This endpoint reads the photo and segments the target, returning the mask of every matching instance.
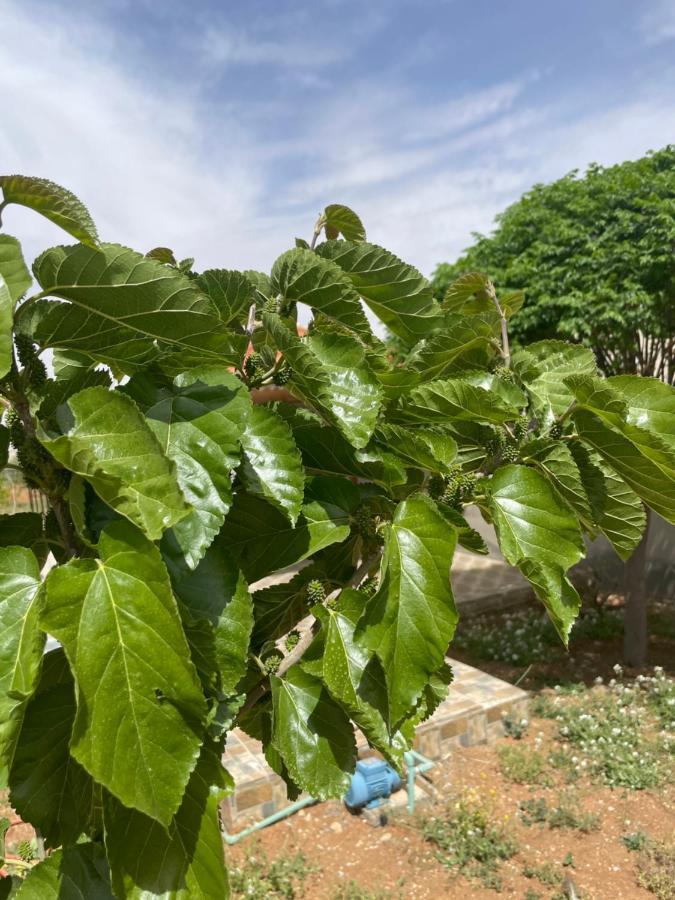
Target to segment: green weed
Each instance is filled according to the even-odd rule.
[[[229,871],[231,894],[232,898],[248,898],[248,900],[295,900],[304,896],[304,883],[308,875],[318,870],[307,863],[301,852],[292,857],[281,857],[271,862],[264,852],[256,848],[255,852],[247,856],[243,866],[230,866]]]
[[[540,752],[524,747],[506,745],[498,748],[498,755],[501,772],[506,779],[517,784],[540,785],[551,785],[551,779],[546,769],[546,759]]]
[[[436,857],[445,866],[481,881],[485,887],[501,890],[501,878],[499,874],[499,866],[501,862],[512,857],[518,850],[517,840],[501,826],[492,822],[486,810],[475,804],[464,801],[458,803],[445,816],[428,818],[422,821],[422,831],[425,839],[437,848]]]

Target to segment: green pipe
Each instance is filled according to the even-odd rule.
[[[414,814],[416,801],[415,798],[415,779],[417,775],[420,775],[428,771],[434,766],[434,762],[425,757],[416,751],[409,751],[404,754],[407,770],[407,810],[410,815]],[[420,764],[416,765],[416,761]]]
[[[277,822],[282,820],[287,817],[304,808],[317,802],[315,798],[309,796],[297,801],[284,809],[278,811],[249,827],[237,833],[231,834],[223,829],[223,838],[228,845],[234,844],[253,833]]]

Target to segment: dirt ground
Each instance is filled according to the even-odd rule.
[[[655,840],[672,842],[675,837],[675,764],[671,783],[654,790],[632,791],[598,785],[583,775],[571,788],[558,781],[550,787],[513,784],[502,777],[498,757],[498,746],[533,747],[538,735],[545,751],[554,748],[555,722],[533,718],[522,741],[504,737],[494,745],[459,748],[430,772],[438,798],[419,805],[419,816],[440,815],[459,798],[471,795],[490,810],[492,820],[503,823],[519,842],[519,852],[500,866],[503,896],[524,898],[528,895],[544,898],[562,897],[559,886],[546,885],[523,875],[523,867],[549,863],[572,878],[579,900],[654,900],[654,895],[636,884],[637,853],[628,849],[620,839],[627,834],[643,831]],[[350,814],[339,801],[314,806],[227,849],[229,862],[241,867],[247,858],[262,850],[270,861],[301,852],[310,866],[315,868],[296,895],[315,900],[330,900],[352,880],[378,900],[382,897],[433,900],[440,898],[493,900],[500,895],[475,880],[455,875],[436,859],[433,845],[425,841],[403,808],[392,813],[386,827],[374,827],[362,817]],[[484,662],[456,652],[456,657],[528,689],[558,682],[584,681],[590,686],[599,674],[607,681],[614,675],[613,666],[621,657],[621,639],[577,641],[571,655],[555,651],[545,663],[538,663],[527,670],[498,662]],[[579,811],[601,816],[600,828],[592,833],[524,824],[518,814],[520,802],[543,796],[552,805],[562,792],[572,794]],[[662,665],[670,676],[675,675],[675,640],[653,636],[650,642],[650,665]],[[571,852],[575,867],[560,869],[563,861]],[[639,671],[629,670],[625,674],[630,681]]]

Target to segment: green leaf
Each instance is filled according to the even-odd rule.
[[[330,483],[344,480],[316,477],[307,487],[305,504],[294,528],[289,523],[287,517],[270,506],[267,502],[243,492],[236,496],[233,508],[216,543],[233,554],[249,582],[252,583],[277,570],[288,567],[313,555],[323,548],[345,540],[350,534],[349,517],[358,502],[358,490],[347,482],[346,492],[350,487],[355,493],[336,495]]]
[[[41,318],[36,331],[36,340],[43,346],[80,351],[127,374],[132,374],[159,358],[171,360],[171,354],[185,354],[196,357],[201,363],[238,364],[239,357],[227,327],[220,319],[213,303],[190,278],[173,268],[119,245],[103,244],[96,250],[81,244],[69,247],[55,247],[41,255],[34,264],[34,274],[45,295],[68,302],[48,303],[49,311]]]
[[[10,799],[12,806],[24,820],[38,829],[49,847],[72,844],[89,826],[92,814],[93,784],[91,777],[71,756],[69,746],[76,709],[75,686],[62,649],[51,650],[45,657],[41,676],[35,693],[27,705],[9,777]]]
[[[0,515],[0,547],[11,547],[20,546],[28,548],[35,554],[40,568],[43,566],[49,552],[49,548],[43,527],[43,516],[39,513],[24,512],[11,515]]]
[[[318,334],[304,341],[290,331],[278,315],[264,313],[263,323],[294,371],[288,386],[291,391],[317,410],[326,419],[335,425],[354,447],[363,448],[372,434],[381,404],[381,396],[378,381],[368,366],[363,348],[355,339],[334,333]]]
[[[62,643],[78,687],[78,705],[71,743],[72,755],[93,777],[121,801],[168,825],[179,805],[200,747],[199,727],[206,714],[205,703],[189,652],[166,571],[156,548],[126,522],[114,522],[105,529],[99,542],[100,559],[79,559],[50,571],[41,625]]]
[[[173,251],[169,248],[160,246],[152,249],[145,254],[146,257],[155,259],[166,265],[176,266],[177,262]]]
[[[496,353],[491,343],[495,329],[494,316],[468,316],[451,314],[446,317],[443,329],[420,342],[407,362],[409,367],[422,374],[426,381],[446,377],[457,373],[460,368],[485,366]]]
[[[544,424],[550,424],[554,417],[564,413],[574,398],[563,379],[576,374],[595,374],[597,369],[593,352],[583,346],[568,344],[561,341],[541,341],[530,345],[523,351],[518,351],[513,355],[512,364],[514,369],[525,380],[528,389],[534,400],[535,410]]]
[[[624,560],[628,558],[639,543],[646,526],[646,516],[643,504],[637,494],[596,455],[591,453],[580,441],[572,441],[569,446],[578,468],[586,494],[589,499],[594,521],[610,542],[619,556]]]
[[[627,422],[632,425],[647,429],[655,434],[675,452],[675,388],[655,378],[651,378],[627,375],[608,378],[607,383],[621,394],[627,405]]]
[[[560,496],[546,476],[531,468],[519,465],[507,465],[497,470],[491,479],[488,489],[488,504],[502,554],[511,565],[516,565],[526,557],[538,563],[556,566],[566,570],[584,556],[584,546],[577,518],[567,504]]]
[[[431,286],[416,268],[404,263],[392,253],[378,246],[364,242],[330,240],[318,246],[315,252],[325,259],[334,261],[348,276],[357,292],[376,315],[393,332],[411,345],[442,325],[442,314],[434,299]]]
[[[346,711],[374,748],[396,765],[400,765],[403,752],[409,748],[398,732],[391,739],[387,731],[388,710],[388,699],[386,681],[380,660],[355,639],[356,625],[368,600],[364,595],[352,590],[342,590],[335,610],[317,606],[314,611],[322,624],[319,673],[332,696]]]
[[[309,474],[343,475],[357,477],[389,487],[406,482],[406,473],[401,461],[392,454],[375,448],[357,451],[334,429],[307,422],[293,422],[292,426],[296,443],[301,450],[304,464]]]
[[[109,871],[103,848],[100,844],[86,842],[69,848],[57,850],[31,870],[16,894],[17,900],[95,900],[115,900],[111,889]]]
[[[0,272],[0,378],[3,378],[9,371],[11,367],[13,359],[13,344],[12,339],[14,303],[8,286]]]
[[[493,301],[488,291],[491,282],[486,275],[478,272],[470,272],[463,275],[450,284],[445,293],[442,303],[443,308],[451,312],[468,314],[487,311],[495,308]]]
[[[518,566],[523,575],[530,581],[537,595],[547,609],[549,616],[564,644],[567,648],[570,631],[581,607],[581,600],[577,592],[566,577],[563,569],[554,563],[543,563],[530,559],[522,559]]]
[[[404,398],[395,414],[400,420],[425,423],[446,423],[451,420],[459,420],[500,424],[518,417],[521,412],[518,407],[504,400],[496,393],[461,379],[437,380],[413,389],[408,396]]]
[[[294,575],[289,581],[278,583],[257,591],[253,594],[254,614],[255,621],[252,638],[252,646],[258,650],[266,641],[274,641],[286,634],[303,618],[308,608],[306,586],[315,578],[320,578],[321,570],[317,565],[309,565]]]
[[[239,323],[247,319],[250,307],[255,301],[255,287],[243,272],[221,269],[212,269],[204,272],[196,280],[197,284],[205,294],[209,296],[216,308],[222,321],[226,324]]]
[[[185,560],[189,568],[195,567],[221,528],[232,503],[231,471],[238,466],[240,458],[240,441],[244,433],[251,406],[249,394],[242,382],[223,367],[205,366],[176,377],[172,382],[148,375],[136,376],[122,389],[137,402],[145,414],[147,424],[154,433],[166,456],[174,463],[178,485],[193,511],[175,524],[166,539]]]
[[[248,492],[264,498],[287,516],[292,524],[296,522],[302,506],[305,480],[301,456],[288,424],[272,410],[263,406],[253,406],[249,415],[244,433],[241,439],[244,456],[241,476]]]
[[[8,428],[4,425],[0,425],[0,468],[6,466],[9,460],[9,455],[10,433]]]
[[[229,893],[219,818],[219,801],[231,786],[227,774],[222,767],[216,747],[206,744],[189,782],[179,810],[167,830],[158,823],[137,811],[128,809],[108,795],[104,804],[105,841],[115,895],[120,900],[146,900],[151,897],[166,900],[192,900],[198,898],[227,898]]]
[[[29,208],[39,213],[60,227],[83,244],[95,247],[99,241],[95,225],[87,209],[77,197],[68,190],[46,179],[19,175],[0,176],[0,183],[6,204],[15,203]]]
[[[233,694],[238,683],[246,671],[247,654],[253,623],[253,605],[246,581],[236,565],[223,547],[209,549],[195,570],[174,582],[174,590],[192,619],[197,622],[207,620],[213,632],[213,658],[219,677],[219,691],[226,696]]]
[[[296,665],[290,668],[282,679],[272,675],[271,682],[273,705],[273,744],[281,755],[293,781],[319,800],[342,797],[349,786],[356,759],[356,745],[353,730],[347,716],[332,699],[320,679],[306,673]]]
[[[406,465],[434,472],[446,473],[451,462],[457,457],[457,443],[449,434],[424,428],[408,428],[401,426],[382,424],[377,429],[375,435],[376,441],[383,449],[387,448],[401,458]]]
[[[589,499],[576,461],[569,446],[559,441],[547,441],[531,449],[526,447],[528,458],[536,462],[537,467],[546,475],[561,495],[575,511],[585,524],[589,525],[593,523],[594,518]]]
[[[457,541],[459,545],[471,552],[483,555],[489,555],[489,548],[480,533],[470,526],[466,519],[456,508],[441,502],[437,502],[437,507],[442,514],[455,529],[457,533]]]
[[[366,233],[363,224],[357,214],[349,207],[339,204],[329,204],[325,209],[323,214],[325,231],[327,238],[336,239],[341,234],[347,241],[365,241]]]
[[[18,240],[10,235],[0,234],[0,278],[4,279],[14,304],[24,295],[32,283],[32,279],[24,261],[20,244]]]
[[[571,414],[581,438],[594,449],[600,456],[635,492],[647,504],[668,521],[675,524],[675,454],[667,443],[651,432],[637,426],[624,424],[620,432],[612,428],[596,415],[581,408]]]
[[[312,251],[299,248],[294,248],[284,253],[275,262],[270,276],[273,294],[279,294],[288,301],[301,302],[315,310],[367,338],[371,335],[370,327],[361,306],[360,299],[349,279],[339,266],[329,260],[322,258]]]
[[[41,664],[45,637],[40,629],[38,618],[42,595],[40,573],[36,558],[29,549],[14,546],[0,549],[0,632],[2,639],[0,646],[0,783],[5,785],[8,771],[11,765],[27,702],[35,690]]]
[[[64,434],[54,437],[40,435],[41,442],[52,455],[67,468],[87,479],[101,499],[137,525],[152,539],[159,539],[163,532],[184,518],[191,511],[178,487],[175,465],[165,454],[157,438],[133,401],[119,392],[109,391],[101,386],[84,390],[70,398],[66,407],[61,407],[57,415]]]
[[[385,671],[389,693],[389,733],[393,734],[397,726],[413,708],[430,676],[442,664],[458,619],[449,579],[449,571],[457,539],[455,529],[451,527],[428,497],[417,494],[401,503],[386,534],[379,589],[366,608],[359,624],[359,639],[379,656]]]
[[[378,381],[368,366],[363,349],[356,341],[347,336],[332,334],[314,334],[308,340],[309,349],[320,363],[328,379],[327,396],[324,407],[339,428],[352,445],[358,449],[365,447],[373,433],[378,417],[382,400]]]

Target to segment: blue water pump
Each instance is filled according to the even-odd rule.
[[[350,788],[344,798],[345,805],[351,809],[374,808],[402,786],[402,780],[398,773],[383,760],[375,758],[369,758],[357,761],[356,770],[352,776]]]

